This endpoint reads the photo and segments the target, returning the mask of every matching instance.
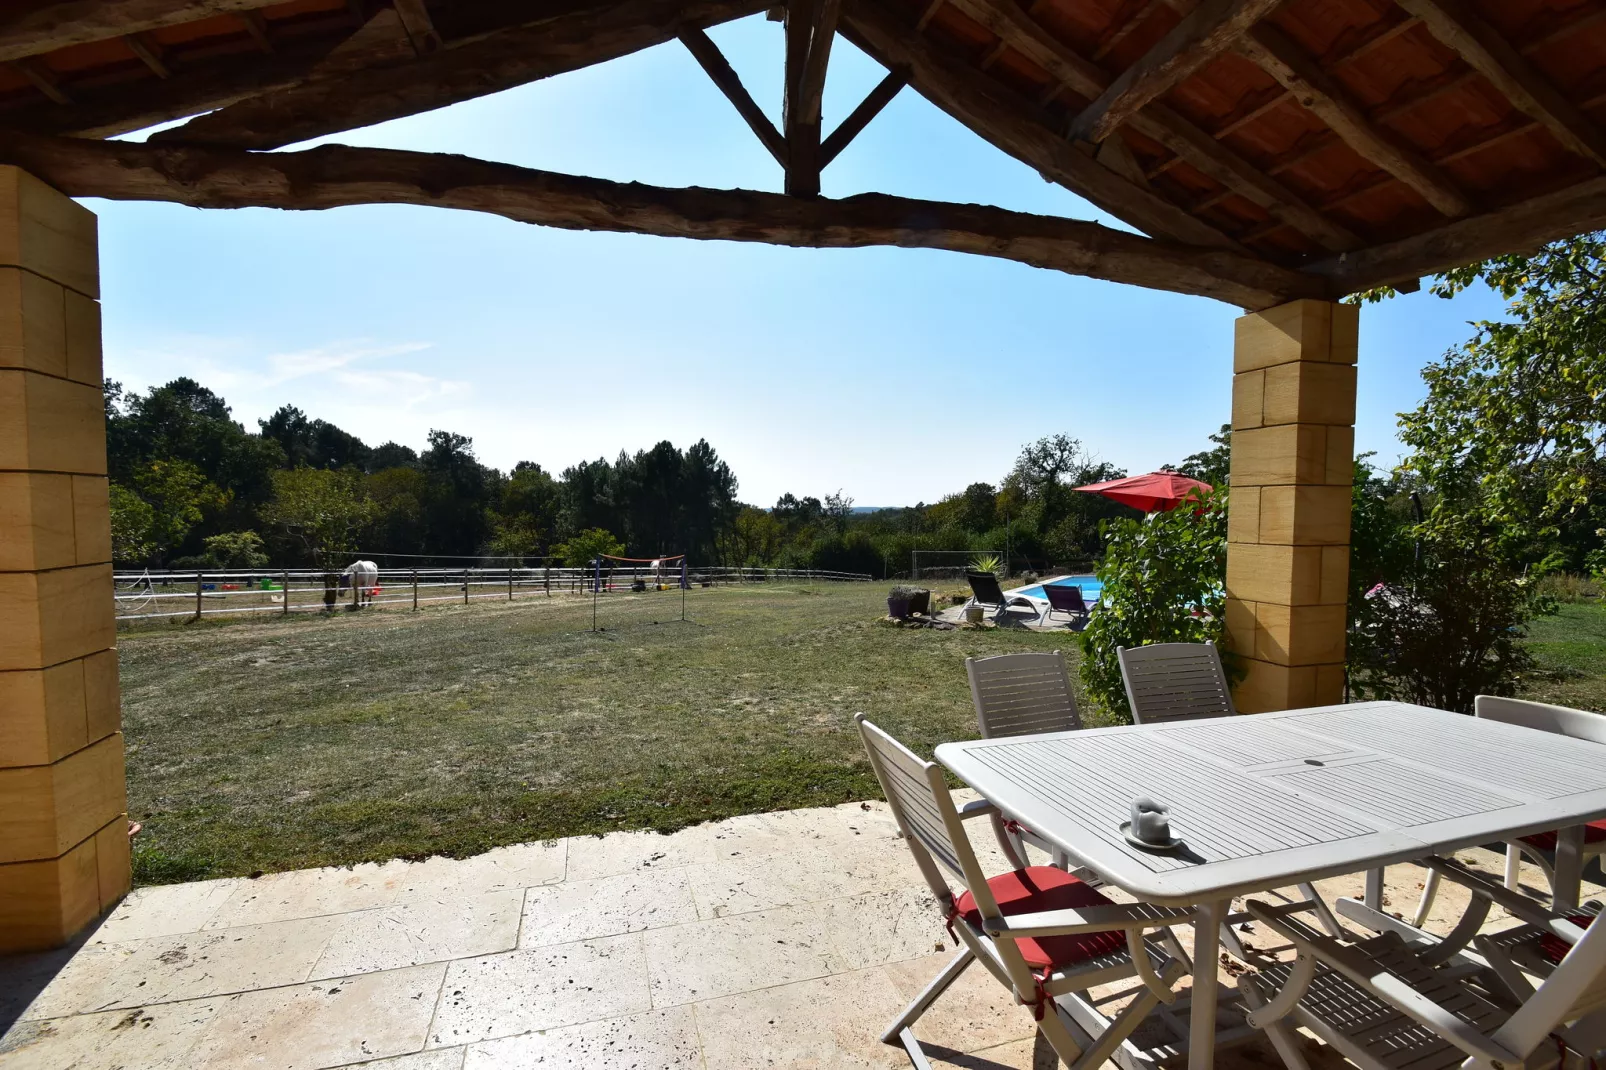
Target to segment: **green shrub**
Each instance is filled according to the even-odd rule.
[[[1213,491],[1202,505],[1149,514],[1143,518],[1105,521],[1101,526],[1105,542],[1104,559],[1095,572],[1103,587],[1102,597],[1079,640],[1083,653],[1081,673],[1088,694],[1113,715],[1128,722],[1131,718],[1117,657],[1118,648],[1165,642],[1224,642],[1227,509],[1226,490]]]

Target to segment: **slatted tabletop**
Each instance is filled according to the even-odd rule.
[[[1403,703],[1376,702],[1247,716],[942,744],[936,759],[1000,808],[1117,886],[1144,899],[1161,904],[1193,904],[1359,870],[1606,817],[1606,748],[1600,744]],[[1177,853],[1156,853],[1128,844],[1120,829],[1134,798],[1148,796],[1170,805],[1173,831],[1187,846]]]

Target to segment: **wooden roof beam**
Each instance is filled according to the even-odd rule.
[[[1231,191],[1268,210],[1274,216],[1335,252],[1357,247],[1362,243],[1352,232],[1325,217],[1276,180],[1163,103],[1153,102],[1133,115],[1130,124],[1134,130],[1158,142]],[[952,0],[955,6],[1075,92],[1086,98],[1096,98],[1112,81],[1110,74],[1091,61],[1081,57],[1031,18],[1011,0]]]
[[[436,28],[423,0],[392,0],[394,8],[417,55],[422,56],[436,51],[442,46],[442,38]]]
[[[822,141],[820,153],[821,168],[828,166],[908,83],[906,77],[902,73],[894,71],[885,76],[866,96],[832,133]]]
[[[1118,76],[1071,124],[1071,135],[1076,140],[1102,141],[1150,102],[1158,99],[1230,48],[1241,35],[1280,4],[1282,0],[1205,0],[1167,33],[1153,48]]]
[[[1462,219],[1422,234],[1314,263],[1304,269],[1330,279],[1340,293],[1352,293],[1383,285],[1393,285],[1509,253],[1530,252],[1551,241],[1606,228],[1606,177],[1599,177],[1566,189],[1484,214]]]
[[[0,61],[42,54],[62,47],[114,38],[188,22],[223,13],[255,10],[283,0],[119,0],[113,4],[102,0],[61,0],[33,5],[20,12],[0,14]]]
[[[1142,186],[1109,170],[1068,142],[1049,113],[958,58],[909,32],[908,21],[873,0],[858,0],[843,10],[842,31],[853,43],[889,69],[907,72],[910,85],[937,106],[1001,150],[1036,169],[1045,179],[1059,184],[1146,233],[1194,245],[1236,248],[1236,244],[1220,231]]]
[[[626,55],[678,37],[687,28],[703,28],[764,10],[766,0],[609,0],[569,9],[536,21],[471,39],[448,41],[439,51],[402,63],[386,63],[269,92],[244,100],[153,135],[152,139],[253,149],[269,149],[450,105]]]
[[[870,194],[836,200],[740,190],[678,189],[559,174],[451,155],[329,145],[299,152],[262,152],[0,133],[0,162],[21,167],[70,196],[165,201],[206,208],[268,207],[306,211],[373,203],[422,205],[491,213],[521,222],[563,228],[825,248],[893,246],[942,249],[991,256],[1078,275],[1210,297],[1253,309],[1296,298],[1328,295],[1326,281],[1237,252],[1158,241],[1090,222],[1015,212],[990,206],[937,202]]]
[[[691,28],[681,34],[679,38],[712,81],[728,99],[768,151],[783,168],[788,164],[785,139],[743,86],[739,77],[717,46],[701,29]]]
[[[842,7],[842,0],[789,0],[785,21],[786,43],[785,95],[783,101],[783,116],[787,146],[785,192],[795,196],[811,197],[819,194],[821,163],[821,113],[823,94],[830,53]]]
[[[1471,203],[1444,174],[1414,150],[1376,126],[1340,83],[1282,31],[1267,22],[1250,30],[1238,43],[1237,50],[1289,89],[1299,104],[1315,114],[1356,151],[1414,189],[1445,216],[1460,217],[1471,211]]]
[[[1567,150],[1606,166],[1606,138],[1598,127],[1556,89],[1505,37],[1462,0],[1398,0],[1400,6],[1422,21],[1433,36],[1460,55],[1463,60],[1492,83],[1516,108],[1543,124]]]

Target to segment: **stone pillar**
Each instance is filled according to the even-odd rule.
[[[59,945],[129,890],[130,871],[115,634],[100,332],[96,220],[93,214],[25,172],[0,166],[0,953]]]
[[[1304,299],[1243,317],[1236,322],[1227,585],[1227,624],[1233,650],[1247,662],[1248,674],[1234,694],[1241,712],[1263,712],[1342,702],[1354,441],[1358,307]]]

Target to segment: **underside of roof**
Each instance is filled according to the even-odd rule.
[[[0,161],[20,164],[75,195],[136,196],[218,206],[258,203],[301,209],[368,200],[455,204],[554,225],[815,245],[896,244],[953,248],[1255,305],[1293,296],[1333,296],[1385,282],[1409,287],[1421,274],[1602,226],[1606,219],[1606,0],[792,0],[770,10],[787,31],[787,95],[779,128],[764,117],[703,29],[766,9],[756,0],[331,0],[30,0],[0,15]],[[515,209],[485,193],[488,172],[460,175],[443,158],[360,149],[300,165],[261,151],[455,103],[681,39],[785,169],[787,195],[619,187],[651,202],[630,216],[606,183],[505,167],[496,184],[525,198]],[[913,222],[898,198],[819,199],[819,171],[906,85],[993,144],[1154,239],[1139,247],[1055,220],[966,206],[933,206],[940,223]],[[889,69],[885,83],[833,132],[820,129],[819,100],[834,34],[841,33]],[[182,119],[142,148],[83,143]],[[1145,255],[1179,264],[1179,282],[1152,282]],[[1227,280],[1222,286],[1194,284],[1189,271]]]

